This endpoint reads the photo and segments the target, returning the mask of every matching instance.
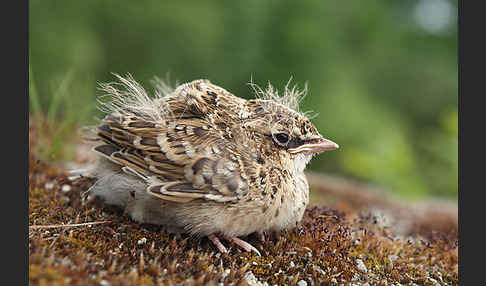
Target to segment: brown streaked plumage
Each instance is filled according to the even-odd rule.
[[[301,219],[309,200],[309,189],[303,169],[315,153],[338,148],[337,144],[323,138],[304,114],[298,111],[298,105],[302,92],[286,87],[283,96],[279,96],[270,85],[266,90],[255,88],[257,99],[247,100],[237,97],[206,80],[197,80],[178,86],[174,91],[160,81],[156,82],[155,98],[149,97],[144,89],[130,76],[125,78],[117,76],[119,82],[100,85],[110,100],[104,102],[100,100],[102,109],[108,113],[98,126],[92,128],[93,140],[100,142],[94,149],[101,157],[83,175],[95,178],[96,182],[86,193],[103,197],[107,203],[121,206],[136,221],[164,225],[171,231],[188,233],[199,236],[208,236],[221,252],[226,251],[218,236],[233,241],[246,250],[259,253],[257,249],[236,237],[271,230],[278,230],[295,226]]]

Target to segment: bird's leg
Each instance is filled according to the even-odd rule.
[[[263,243],[265,242],[266,234],[266,232],[264,231],[260,231],[262,232],[257,232],[257,235],[260,241]]]
[[[249,252],[253,251],[257,253],[259,257],[260,256],[261,256],[260,252],[253,246],[247,242],[236,237],[232,237],[227,235],[223,235],[224,238],[230,241],[232,241],[236,244],[244,249]]]
[[[212,242],[218,249],[221,253],[226,253],[228,252],[224,245],[221,242],[218,238],[218,237],[213,234],[212,234],[207,237],[212,241]]]

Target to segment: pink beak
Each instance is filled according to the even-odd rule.
[[[334,150],[339,148],[339,145],[332,141],[327,139],[322,138],[321,140],[316,143],[311,143],[302,145],[296,148],[291,149],[287,150],[291,153],[299,153],[312,154],[319,153],[321,152]]]

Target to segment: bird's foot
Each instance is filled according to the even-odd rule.
[[[221,242],[217,236],[213,234],[212,234],[207,237],[212,241],[212,242],[218,249],[221,253],[226,253],[228,252],[224,245]]]
[[[253,251],[259,256],[261,256],[260,252],[253,246],[247,242],[237,237],[233,237],[226,235],[222,235],[223,238],[229,241],[232,241],[237,245],[249,252]],[[224,245],[221,242],[217,236],[213,234],[212,234],[208,236],[208,237],[218,249],[221,253],[226,253],[228,252]]]

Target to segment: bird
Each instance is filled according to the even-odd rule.
[[[321,135],[305,113],[299,110],[299,103],[307,92],[307,87],[303,90],[286,85],[282,95],[270,84],[264,89],[251,82],[250,86],[255,94],[255,99],[246,99],[236,96],[206,79],[195,80],[172,87],[157,77],[153,81],[154,93],[150,94],[130,74],[123,76],[113,74],[118,80],[98,85],[103,94],[98,99],[98,107],[106,114],[97,124],[85,127],[85,138],[95,142],[93,149],[97,159],[79,173],[94,180],[93,185],[84,193],[84,197],[101,197],[106,204],[119,206],[136,222],[161,225],[172,233],[185,233],[199,238],[207,237],[221,253],[229,252],[221,240],[232,242],[246,251],[261,255],[257,248],[240,238],[255,233],[264,241],[266,233],[291,228],[298,225],[309,202],[309,185],[303,170],[315,154],[337,149],[337,144]]]

